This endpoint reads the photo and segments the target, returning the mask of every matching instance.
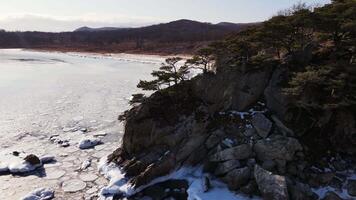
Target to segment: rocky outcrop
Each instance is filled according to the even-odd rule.
[[[257,165],[255,165],[254,172],[254,176],[256,180],[259,189],[262,194],[264,200],[288,200],[289,198],[287,187],[287,185],[285,177],[277,175],[272,175],[272,173],[264,169]]]
[[[250,157],[252,153],[252,149],[250,145],[246,144],[244,144],[231,148],[226,149],[218,152],[214,154],[210,157],[210,161],[215,162],[219,162],[231,160],[241,160],[246,159]]]
[[[232,109],[233,110],[244,110],[258,101],[263,93],[269,81],[271,75],[272,69],[268,67],[250,72],[244,73],[231,69],[221,72],[216,75],[211,75],[201,76],[196,79],[193,88],[194,93],[206,102],[208,103],[210,108],[215,111],[222,110]]]
[[[194,166],[203,165],[204,171],[218,178],[227,184],[230,189],[242,191],[250,195],[261,195],[266,199],[314,199],[315,195],[309,186],[317,187],[331,184],[332,180],[324,181],[316,181],[312,179],[324,177],[320,171],[315,172],[312,165],[305,155],[311,150],[303,144],[303,140],[289,120],[296,116],[289,117],[291,101],[284,96],[281,85],[287,72],[279,69],[273,72],[267,67],[246,72],[241,72],[228,69],[220,71],[216,74],[200,75],[193,79],[155,93],[151,96],[125,113],[121,118],[125,120],[125,131],[122,147],[108,157],[108,161],[116,163],[123,169],[129,182],[137,188],[146,185],[156,178],[166,175],[184,166]],[[350,133],[354,130],[353,118],[349,116],[348,125],[344,124],[337,126],[338,130]],[[161,196],[166,195],[158,191]],[[341,126],[348,127],[342,130]]]
[[[252,124],[256,131],[257,131],[258,135],[262,137],[262,138],[266,138],[270,132],[272,127],[272,122],[262,114],[256,114],[252,119]]]

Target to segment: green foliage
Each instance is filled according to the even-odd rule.
[[[214,50],[210,47],[206,48],[203,48],[199,50],[193,58],[187,60],[186,62],[186,66],[188,66],[191,68],[195,68],[202,69],[204,74],[205,73],[206,73],[213,68],[213,62],[215,58],[214,55]]]
[[[136,94],[132,94],[132,97],[129,103],[131,104],[129,105],[132,105],[138,103],[142,103],[146,98],[144,94],[140,93]]]
[[[266,67],[272,65],[287,68],[289,72],[288,86],[284,90],[287,95],[293,96],[299,106],[312,109],[317,108],[326,109],[345,106],[352,106],[356,105],[356,0],[335,0],[331,3],[321,7],[312,8],[303,3],[300,3],[287,10],[282,11],[276,16],[258,26],[248,29],[228,38],[223,41],[215,43],[211,46],[216,56],[217,72],[219,68],[232,67],[240,71],[244,71],[258,67]]]
[[[147,81],[141,80],[137,86],[137,87],[142,89],[145,90],[152,90],[154,91],[159,90],[166,87],[177,84],[182,81],[186,81],[186,75],[189,73],[187,65],[179,66],[178,67],[178,62],[182,60],[182,58],[178,57],[175,57],[171,58],[167,58],[164,64],[163,62],[161,66],[158,70],[153,71],[151,74],[155,79],[151,81]]]
[[[356,96],[356,88],[353,82],[354,82],[356,77],[351,73],[347,73],[347,69],[342,69],[343,66],[333,65],[328,66],[310,67],[306,67],[305,71],[295,73],[289,82],[289,87],[284,90],[288,95],[294,96],[297,100],[298,105],[305,108],[316,109],[314,108],[327,109],[341,107],[350,106],[355,104]]]

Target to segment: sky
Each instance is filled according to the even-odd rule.
[[[13,31],[17,30],[22,31],[48,31],[52,32],[71,31],[81,26],[98,27],[136,27],[172,21],[180,19],[188,19],[211,23],[226,22],[242,23],[262,21],[266,20],[282,9],[287,9],[301,0],[0,0],[0,29]],[[321,4],[329,3],[329,0],[306,0],[305,2],[309,4]]]

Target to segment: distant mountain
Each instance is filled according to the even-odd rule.
[[[251,26],[258,24],[259,23],[240,23],[222,22],[217,24],[207,23],[190,20],[185,19],[181,19],[181,20],[174,21],[167,23],[162,23],[160,24],[143,27],[137,28],[126,28],[112,27],[92,28],[84,26],[77,29],[72,32],[89,32],[108,31],[129,30],[129,29],[133,30],[146,29],[169,28],[174,28],[178,30],[188,30],[193,31],[191,30],[206,29],[218,29],[227,30],[238,31],[248,27]]]
[[[256,24],[237,24],[225,22],[216,24],[195,21],[184,19],[176,21],[136,28],[126,28],[108,27],[98,28],[82,27],[70,32],[55,33],[37,32],[0,32],[0,48],[30,48],[49,49],[67,51],[113,52],[114,53],[120,52],[139,53],[176,54],[189,54],[204,46],[214,41],[222,39],[228,35],[233,34]]]
[[[113,27],[107,27],[97,28],[93,28],[85,26],[74,30],[73,32],[89,32],[104,31],[113,31],[123,29],[125,28]]]

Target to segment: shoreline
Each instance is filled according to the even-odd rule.
[[[102,50],[98,51],[86,50],[76,49],[68,48],[70,49],[58,48],[0,48],[1,49],[20,49],[29,51],[46,52],[70,53],[81,53],[99,55],[138,55],[142,56],[159,57],[169,58],[170,57],[176,57],[189,58],[193,56],[193,54],[186,53],[184,54],[176,54],[168,53],[160,52],[162,53],[157,52],[143,51],[118,51],[120,52],[112,51],[104,51]]]

